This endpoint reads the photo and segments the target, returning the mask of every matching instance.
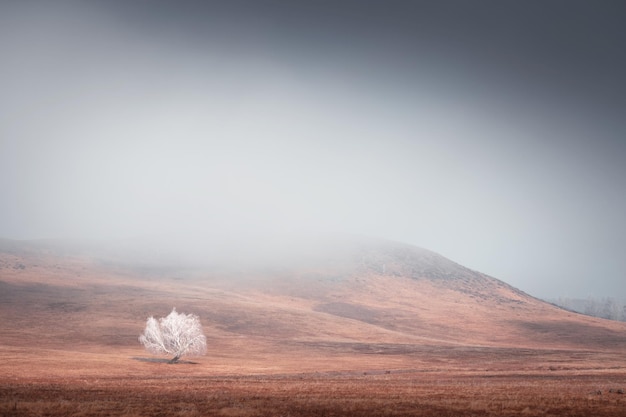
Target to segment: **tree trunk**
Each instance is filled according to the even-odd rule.
[[[172,359],[168,361],[168,364],[172,364],[177,363],[180,358],[180,355],[176,355],[176,356],[172,358]]]

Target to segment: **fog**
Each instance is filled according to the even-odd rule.
[[[7,1],[0,7],[0,237],[18,239],[61,238],[111,239],[164,236],[210,236],[213,242],[279,242],[297,235],[340,233],[383,237],[429,248],[461,264],[496,277],[536,296],[612,296],[624,291],[626,236],[626,158],[625,6],[619,2],[540,2],[524,5],[506,2],[315,2],[305,7],[286,2],[35,2]]]

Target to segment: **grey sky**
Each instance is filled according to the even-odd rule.
[[[620,2],[312,2],[307,6],[284,2],[151,2],[145,1],[47,2],[5,1],[0,7],[0,237],[25,239],[48,237],[115,237],[190,232],[220,236],[317,231],[338,231],[379,236],[415,244],[438,252],[466,266],[494,276],[537,296],[624,296],[626,261],[626,140],[626,31],[626,7]]]

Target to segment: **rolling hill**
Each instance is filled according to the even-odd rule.
[[[440,366],[468,369],[493,369],[511,364],[534,369],[559,369],[565,351],[569,366],[591,368],[622,361],[626,355],[626,324],[589,317],[566,311],[537,299],[497,279],[469,269],[428,250],[396,242],[366,238],[334,238],[266,245],[257,254],[252,247],[229,249],[228,256],[209,255],[198,249],[192,257],[186,252],[173,250],[177,245],[149,245],[136,241],[97,243],[57,241],[0,241],[0,353],[6,359],[0,367],[9,374],[21,374],[42,365],[42,357],[63,358],[77,364],[77,372],[86,372],[80,358],[91,364],[106,355],[149,360],[137,340],[148,316],[164,316],[173,308],[199,315],[208,339],[210,368],[215,372],[278,372],[363,369],[430,369]],[[17,367],[15,361],[32,364]],[[122,372],[111,365],[110,373]]]

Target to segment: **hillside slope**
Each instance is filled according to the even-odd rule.
[[[147,317],[165,315],[172,309],[199,314],[209,341],[210,355],[225,362],[245,359],[264,367],[288,355],[296,368],[302,356],[318,362],[332,361],[371,360],[372,355],[384,355],[399,367],[429,352],[438,354],[489,348],[490,352],[564,350],[583,352],[626,354],[626,324],[588,317],[563,310],[534,298],[496,279],[468,269],[430,251],[394,242],[361,239],[329,244],[319,242],[293,250],[284,262],[246,263],[207,262],[203,265],[146,259],[133,263],[129,258],[113,256],[114,251],[91,247],[88,252],[53,242],[37,243],[3,241],[0,247],[0,331],[4,348],[39,348],[80,351],[126,351],[143,354],[137,340]]]

